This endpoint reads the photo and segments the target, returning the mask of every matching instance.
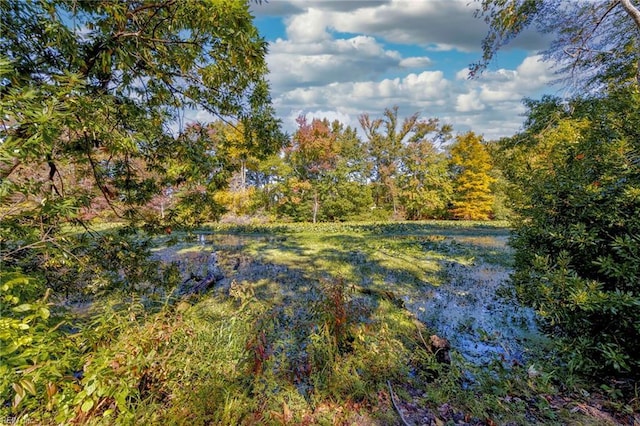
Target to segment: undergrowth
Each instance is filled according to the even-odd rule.
[[[563,354],[547,346],[520,364],[496,357],[489,365],[475,366],[452,350],[450,363],[442,362],[427,342],[431,333],[404,305],[404,299],[448,278],[438,267],[440,261],[470,263],[498,258],[483,248],[484,232],[476,240],[463,242],[459,237],[472,238],[462,227],[455,240],[450,233],[430,234],[421,226],[414,235],[400,235],[408,229],[395,227],[379,236],[369,236],[366,231],[348,234],[343,226],[339,233],[291,232],[255,236],[228,251],[229,256],[242,256],[251,265],[239,266],[231,259],[220,258],[229,276],[227,289],[204,295],[172,299],[169,292],[141,286],[97,296],[88,305],[66,307],[41,296],[46,284],[15,270],[2,274],[2,355],[0,387],[0,417],[19,424],[192,424],[395,424],[399,418],[390,394],[392,388],[398,407],[415,422],[467,422],[473,424],[601,424],[603,420],[581,410],[598,400],[602,409],[629,419],[639,409],[638,391],[629,383],[586,384],[563,367]],[[167,267],[165,281],[176,283],[176,271]],[[5,349],[10,341],[18,345],[10,352]],[[247,268],[245,275],[233,270]]]

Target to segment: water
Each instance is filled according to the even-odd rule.
[[[426,292],[422,298],[405,299],[405,305],[423,322],[440,336],[449,339],[453,350],[458,352],[468,361],[478,365],[488,364],[497,357],[507,364],[525,363],[528,350],[528,341],[542,338],[536,325],[534,312],[530,309],[518,306],[515,301],[502,298],[495,293],[500,287],[507,284],[511,270],[505,267],[486,263],[467,265],[451,262],[443,262],[442,267],[447,271],[445,283]]]

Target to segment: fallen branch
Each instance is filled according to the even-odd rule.
[[[387,383],[389,390],[393,406],[399,415],[402,422],[405,426],[410,426],[406,419],[404,417],[396,401],[395,395],[389,380],[387,380]]]
[[[417,325],[418,336],[419,334],[420,339],[424,346],[427,351],[431,351],[431,347],[427,344],[421,332],[419,327]]]

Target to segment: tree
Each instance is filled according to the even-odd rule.
[[[519,191],[515,206],[522,219],[516,224],[513,241],[516,252],[516,272],[514,279],[520,299],[537,309],[548,327],[570,350],[572,368],[590,374],[635,374],[640,366],[639,350],[640,320],[637,307],[640,302],[640,171],[640,99],[636,90],[626,89],[603,97],[579,98],[564,102],[552,98],[530,103],[529,119],[524,132],[501,142],[501,151],[507,176]]]
[[[400,189],[400,202],[405,213],[406,218],[412,220],[443,218],[447,216],[447,207],[451,200],[453,193],[452,181],[449,172],[449,162],[446,154],[430,139],[424,138],[416,141],[409,142],[403,150],[402,161],[403,171],[398,180]]]
[[[367,159],[365,145],[358,136],[356,130],[350,127],[345,128],[342,124],[335,122],[331,126],[337,131],[336,146],[338,155],[335,164],[335,168],[329,171],[327,175],[327,183],[323,198],[323,204],[321,212],[321,219],[333,221],[360,218],[368,214],[373,203],[371,191],[368,180],[369,165]]]
[[[406,144],[417,142],[430,136],[435,143],[443,139],[452,130],[449,125],[440,125],[439,120],[434,118],[420,120],[418,112],[404,119],[400,126],[398,120],[398,106],[385,109],[383,118],[371,119],[368,114],[364,114],[359,117],[359,121],[367,139],[368,151],[371,163],[371,179],[373,186],[374,201],[377,207],[392,207],[394,214],[398,214],[400,206],[398,202],[399,190],[397,180],[402,171],[402,160],[403,150]]]
[[[74,399],[79,381],[68,373],[83,369],[93,357],[90,346],[70,338],[51,302],[73,291],[84,295],[107,291],[125,292],[133,305],[141,294],[150,303],[159,292],[168,296],[181,280],[174,265],[165,267],[151,258],[149,238],[137,232],[140,226],[124,226],[114,231],[94,233],[85,218],[105,210],[128,225],[158,225],[159,219],[141,209],[163,193],[177,198],[181,206],[169,215],[183,222],[214,218],[220,213],[211,196],[213,190],[225,185],[232,166],[212,144],[205,125],[182,127],[186,111],[201,109],[224,121],[243,123],[252,149],[258,145],[276,151],[278,123],[273,116],[265,77],[266,44],[253,25],[247,2],[224,0],[161,0],[153,1],[78,0],[0,1],[0,294],[0,353],[0,396],[5,414],[9,413],[6,401],[13,401],[12,415],[43,402],[46,388],[48,406],[45,423],[83,421],[72,413],[87,412],[86,405]],[[86,232],[68,228],[68,224],[83,225]],[[124,396],[116,411],[125,410]]]
[[[450,149],[451,159],[451,165],[453,172],[453,184],[454,192],[451,213],[454,218],[468,220],[489,220],[494,202],[491,187],[494,179],[490,174],[492,167],[491,158],[482,142],[482,138],[471,131],[462,135],[457,136],[455,142]]]
[[[224,189],[215,189],[214,199],[223,206],[233,215],[243,215],[252,213],[257,208],[255,174],[261,161],[273,153],[275,148],[284,145],[286,136],[277,129],[270,132],[266,132],[253,128],[249,121],[233,123],[219,120],[208,125],[208,133],[212,147],[211,152],[215,152],[217,157],[224,158],[226,162],[222,170],[228,170],[233,173],[228,177]],[[263,133],[268,133],[269,137],[265,140],[261,140]]]
[[[327,120],[313,119],[310,124],[304,117],[298,117],[299,127],[292,139],[292,143],[285,151],[285,162],[288,167],[281,186],[283,193],[279,204],[281,212],[298,220],[308,220],[310,212],[313,223],[319,220],[340,220],[358,215],[372,203],[366,180],[366,166],[362,146],[354,129],[347,127],[336,121],[330,124]]]
[[[624,84],[634,80],[640,84],[640,9],[632,0],[615,0],[587,2],[555,0],[475,0],[481,5],[475,13],[489,24],[489,31],[482,44],[483,54],[482,60],[471,66],[471,75],[477,75],[485,69],[501,48],[522,33],[527,27],[534,25],[540,32],[552,34],[554,38],[549,48],[543,52],[544,58],[556,64],[558,72],[567,78],[578,89],[591,89],[603,86]]]
[[[536,308],[544,320],[549,333],[559,338],[569,355],[571,368],[592,375],[615,374],[636,377],[640,367],[639,348],[640,261],[639,147],[640,29],[640,11],[632,0],[589,2],[482,0],[479,12],[491,26],[483,45],[484,57],[471,71],[480,72],[503,45],[534,23],[543,31],[555,33],[555,40],[544,56],[555,62],[561,72],[567,71],[579,88],[594,89],[588,95],[567,100],[544,98],[539,102],[528,100],[529,114],[523,133],[501,141],[500,162],[511,185],[515,208],[521,217],[515,224],[513,243],[516,250],[516,271],[514,281],[519,299]]]
[[[294,174],[294,178],[300,182],[300,188],[308,189],[312,199],[312,221],[316,223],[321,201],[321,194],[325,188],[329,171],[335,168],[338,154],[336,141],[337,135],[330,126],[327,120],[314,119],[309,124],[304,116],[299,116],[297,122],[299,127],[293,137],[292,144],[287,150],[287,158],[292,167]]]
[[[3,119],[0,134],[0,166],[2,214],[2,239],[12,246],[2,252],[5,261],[24,250],[37,248],[60,249],[54,238],[62,222],[78,219],[80,210],[89,206],[98,194],[106,200],[115,215],[123,219],[143,220],[136,207],[146,203],[169,186],[177,186],[187,181],[225,184],[226,180],[211,176],[217,169],[209,163],[225,162],[208,151],[192,129],[175,136],[185,110],[199,108],[225,120],[244,122],[248,151],[265,146],[264,154],[277,149],[278,122],[274,119],[264,75],[267,71],[265,62],[266,44],[255,28],[246,2],[218,0],[164,0],[156,2],[118,2],[107,0],[81,1],[72,0],[31,2],[8,0],[1,3],[0,115]],[[93,183],[88,192],[80,193],[68,178],[72,171],[77,179],[91,179]],[[171,170],[177,157],[181,161],[180,173]]]

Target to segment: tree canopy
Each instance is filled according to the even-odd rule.
[[[471,75],[477,75],[483,71],[502,48],[529,27],[533,26],[543,33],[550,34],[553,40],[549,48],[543,51],[544,58],[554,63],[560,76],[577,89],[593,89],[612,84],[617,85],[635,81],[640,83],[640,11],[636,3],[630,0],[588,1],[539,0],[475,0],[480,5],[475,13],[489,24],[489,31],[482,43],[483,55],[480,61],[471,65]]]
[[[221,152],[191,130],[183,134],[185,115],[198,108],[230,124],[241,123],[246,148],[260,155],[267,155],[277,149],[282,140],[264,77],[267,71],[265,60],[267,45],[254,26],[247,2],[226,0],[164,0],[156,2],[96,0],[86,1],[69,0],[30,2],[10,0],[0,3],[0,82],[2,126],[0,130],[0,200],[2,204],[2,238],[15,241],[12,235],[31,235],[20,244],[29,247],[48,241],[59,223],[79,218],[81,211],[95,204],[98,197],[106,201],[115,216],[125,219],[146,220],[135,207],[147,203],[167,188],[176,187],[185,182],[197,182],[207,187],[227,184],[220,176]],[[179,155],[180,165],[176,167],[175,156]]]
[[[470,131],[457,137],[450,150],[451,156],[451,165],[453,169],[454,178],[453,183],[454,193],[451,212],[452,216],[457,219],[476,220],[488,220],[492,214],[492,208],[494,203],[490,185],[495,181],[490,175],[492,167],[490,156],[483,144],[481,138]]]
[[[383,117],[373,119],[367,114],[363,114],[359,117],[359,121],[366,138],[371,162],[371,179],[374,184],[374,200],[377,206],[383,208],[391,206],[394,213],[398,213],[398,199],[400,190],[397,180],[404,170],[402,162],[407,144],[425,143],[439,145],[449,139],[452,128],[449,124],[441,124],[438,118],[420,119],[418,112],[405,118],[400,125],[398,118],[398,106],[385,109]]]
[[[511,199],[519,218],[515,224],[512,245],[516,248],[514,282],[519,299],[538,310],[549,333],[556,337],[569,357],[569,369],[601,377],[613,374],[637,377],[640,334],[638,313],[640,284],[638,264],[640,250],[639,147],[640,29],[640,11],[635,1],[615,0],[595,2],[568,2],[556,0],[479,0],[480,7],[477,12],[491,27],[483,43],[483,59],[471,67],[472,75],[481,72],[501,48],[531,25],[553,36],[552,44],[544,53],[570,85],[583,90],[573,99],[545,97],[541,101],[524,100],[529,111],[523,132],[499,142],[496,158],[510,183]]]

